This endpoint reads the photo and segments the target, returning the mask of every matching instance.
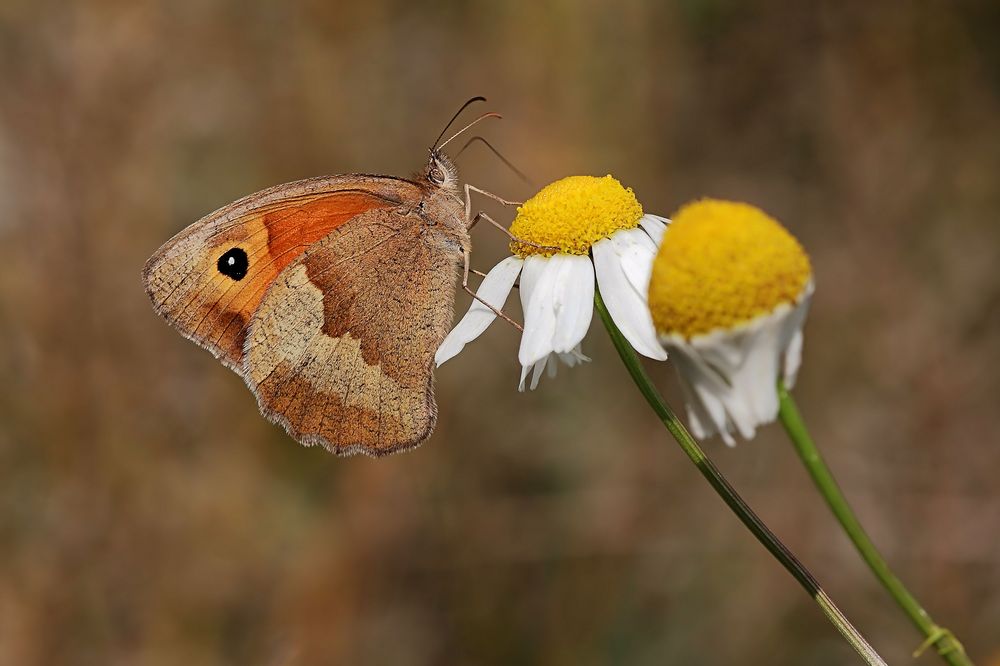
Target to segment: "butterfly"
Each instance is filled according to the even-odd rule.
[[[456,165],[441,150],[446,144],[479,121],[499,114],[485,113],[441,144],[445,131],[468,105],[486,98],[474,97],[462,106],[435,141],[424,169],[410,178],[360,174],[320,177],[279,185],[242,198],[200,219],[163,244],[146,263],[141,276],[154,310],[183,335],[209,351],[243,378],[256,397],[262,414],[304,445],[320,445],[339,455],[363,454],[380,456],[416,447],[431,435],[438,415],[433,389],[433,356],[452,323],[456,278],[464,265],[463,288],[468,291],[471,226],[486,213],[471,216],[470,190],[480,192],[507,204],[514,204],[466,183],[462,198]]]

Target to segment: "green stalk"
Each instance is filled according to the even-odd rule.
[[[689,458],[723,500],[757,539],[785,568],[817,603],[824,614],[867,664],[885,666],[885,662],[848,620],[805,567],[751,509],[699,446],[664,400],[645,372],[637,355],[610,317],[598,288],[595,292],[596,308],[620,357],[643,396]]]
[[[927,639],[914,654],[915,658],[932,644],[946,662],[954,666],[973,666],[962,645],[950,631],[936,624],[915,598],[895,575],[870,539],[842,493],[835,479],[821,456],[802,419],[795,403],[783,382],[778,380],[778,392],[780,404],[779,418],[819,491],[862,557],[875,575],[915,625]]]

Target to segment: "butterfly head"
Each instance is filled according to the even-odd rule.
[[[421,175],[426,183],[454,197],[458,195],[458,171],[453,161],[441,151],[449,143],[480,122],[488,118],[500,118],[499,113],[489,112],[481,115],[443,141],[442,140],[449,127],[469,105],[478,102],[486,101],[485,97],[477,96],[471,98],[464,103],[445,126],[429,150],[430,154],[428,164]]]
[[[428,162],[422,174],[424,180],[432,186],[453,194],[457,194],[459,190],[458,183],[458,168],[449,157],[439,150],[431,149]]]

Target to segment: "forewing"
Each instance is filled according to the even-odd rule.
[[[307,248],[366,211],[392,209],[419,196],[419,189],[409,181],[378,177],[336,176],[289,183],[257,193],[214,212],[185,229],[162,246],[148,261],[143,272],[144,285],[156,311],[186,337],[208,349],[230,368],[241,371],[246,328],[267,290],[283,269],[301,256]],[[245,274],[237,280],[219,271],[219,260],[228,251],[244,251],[248,263]]]
[[[316,244],[285,268],[268,291],[249,326],[243,372],[266,417],[283,425],[292,437],[307,445],[318,443],[338,454],[362,453],[378,456],[414,447],[429,437],[437,418],[432,383],[433,354],[445,336],[452,319],[457,264],[462,255],[458,243],[452,248],[430,241],[426,223],[391,209],[365,213]]]

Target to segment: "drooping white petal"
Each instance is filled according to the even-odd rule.
[[[582,353],[580,345],[578,345],[568,353],[552,353],[532,365],[523,366],[518,391],[523,392],[526,387],[533,391],[538,385],[544,370],[550,378],[556,378],[559,361],[569,367],[573,367],[584,362],[590,362],[590,358]],[[531,377],[530,383],[526,384],[529,373]]]
[[[577,345],[574,349],[567,353],[562,353],[558,354],[560,360],[569,367],[573,367],[578,364],[592,361],[589,357],[582,353],[582,349],[580,345]]]
[[[570,365],[581,360],[590,360],[580,352],[579,341],[565,353],[556,353],[555,346],[559,325],[565,325],[571,331],[589,327],[589,321],[580,321],[593,315],[593,311],[586,313],[578,312],[579,294],[569,293],[580,283],[573,280],[585,271],[589,271],[591,288],[593,289],[593,270],[589,266],[590,260],[585,257],[574,257],[558,254],[551,257],[530,256],[526,259],[521,274],[521,305],[524,312],[524,330],[518,355],[521,366],[521,380],[518,386],[518,391],[524,391],[526,385],[534,391],[546,368],[553,374],[559,359]],[[584,260],[588,264],[581,270],[578,259]],[[576,337],[564,332],[563,337]],[[571,309],[567,311],[565,307],[568,303]]]
[[[435,364],[439,366],[462,351],[466,345],[481,335],[496,318],[496,314],[481,301],[474,299],[466,314],[444,340],[435,355]],[[519,257],[513,256],[504,259],[489,271],[476,292],[478,297],[501,311],[521,270],[523,262]]]
[[[704,363],[695,352],[682,343],[670,347],[671,359],[678,374],[692,431],[697,438],[702,439],[710,436],[718,432],[729,446],[735,445],[735,441],[730,434],[725,406],[725,397],[730,389],[718,374]]]
[[[588,330],[593,316],[594,280],[594,267],[589,257],[565,255],[557,279],[554,294],[554,304],[556,316],[556,325],[553,343],[553,351],[562,354],[569,353],[580,345]]]
[[[546,367],[546,366],[554,364],[554,360],[551,355],[548,355],[533,365],[530,387],[530,390],[534,391],[538,385],[541,377]]]
[[[597,282],[606,306],[612,318],[626,339],[640,354],[658,360],[667,359],[667,353],[658,342],[648,305],[646,292],[655,254],[655,249],[646,234],[638,230],[619,231],[610,238],[599,240],[592,247]]]
[[[692,429],[699,438],[719,432],[727,444],[733,445],[732,433],[737,432],[743,439],[753,439],[758,426],[771,422],[777,417],[779,406],[776,384],[780,374],[793,380],[800,356],[802,339],[801,331],[812,291],[811,283],[797,304],[782,304],[773,312],[732,330],[718,330],[686,340],[678,336],[664,336],[661,340],[670,351],[683,388]]]
[[[550,378],[555,378],[557,374],[556,370],[558,365],[556,359],[568,367],[572,368],[579,364],[592,361],[589,357],[583,354],[581,350],[581,345],[578,345],[569,352],[561,353],[557,353],[550,357],[551,361],[548,367],[548,374]]]
[[[518,358],[522,366],[531,366],[552,353],[568,354],[578,347],[589,328],[593,314],[594,275],[591,261],[588,257],[558,254],[548,258],[529,257],[522,272],[521,293],[525,322]]]
[[[785,386],[789,389],[793,388],[797,379],[797,375],[801,362],[801,357],[804,338],[802,330],[797,330],[791,340],[785,353],[783,369],[783,379]]]
[[[521,376],[518,388],[518,392],[524,392],[526,387],[526,381],[530,372],[531,376],[531,380],[527,388],[534,390],[538,385],[541,374],[550,360],[550,356],[548,355],[533,364],[522,366]]]
[[[646,214],[640,220],[640,225],[647,233],[651,238],[658,248],[662,240],[663,234],[670,221],[669,219],[657,215]]]
[[[610,237],[611,241],[620,260],[623,271],[631,287],[643,298],[644,302],[648,299],[648,288],[654,259],[658,249],[649,236],[639,229],[632,229],[619,232]]]
[[[779,405],[776,387],[783,350],[779,345],[780,327],[772,324],[758,327],[754,330],[745,332],[746,338],[741,343],[743,354],[742,362],[731,369],[731,379],[734,392],[743,399],[737,404],[743,407],[734,418],[742,436],[747,440],[753,437],[757,425],[773,421],[777,416]]]
[[[519,392],[524,392],[526,387],[525,382],[529,372],[532,368],[532,366],[522,366],[521,374],[518,389]]]
[[[524,260],[519,288],[520,298],[522,305],[522,310],[526,311],[528,303],[534,291],[539,278],[547,263],[547,258],[535,255],[531,255]]]
[[[519,350],[519,361],[522,366],[531,366],[554,351],[553,347],[557,321],[554,301],[565,255],[557,254],[547,258],[535,255],[527,257],[522,274],[521,297],[524,314],[524,329]]]
[[[783,377],[786,387],[790,389],[794,387],[801,362],[803,343],[803,334],[802,330],[808,311],[814,289],[814,284],[810,283],[800,305],[794,311],[784,327],[784,336],[791,335],[786,347],[783,362]]]

